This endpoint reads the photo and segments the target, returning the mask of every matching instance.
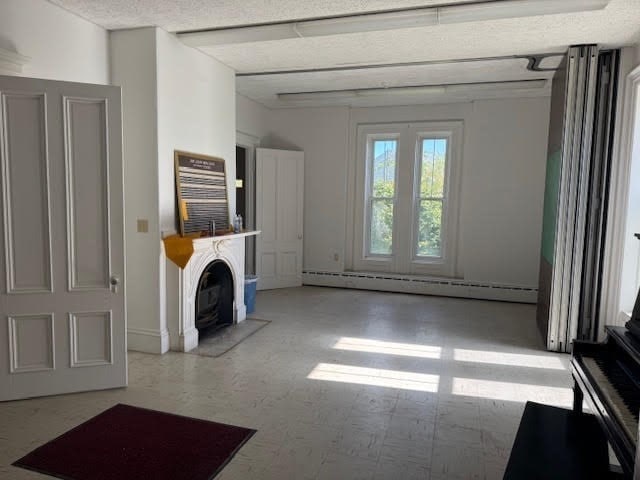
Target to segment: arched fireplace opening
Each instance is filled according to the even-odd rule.
[[[199,280],[196,294],[195,311],[195,325],[202,336],[226,326],[233,324],[233,316],[234,288],[232,272],[226,263],[220,260],[215,260],[206,267]]]

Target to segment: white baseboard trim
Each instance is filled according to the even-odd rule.
[[[199,331],[194,327],[179,335],[178,342],[175,346],[172,341],[171,348],[173,350],[184,352],[188,352],[197,347],[199,338]]]
[[[534,287],[468,281],[462,280],[419,276],[356,272],[335,272],[303,271],[303,285],[309,285],[393,292],[477,299],[491,300],[537,304],[538,289]]]
[[[245,320],[246,318],[246,306],[244,303],[240,306],[235,308],[234,311],[235,323],[239,323]]]
[[[162,331],[153,329],[146,329],[142,328],[128,327],[127,330],[127,334],[128,350],[157,354],[165,354],[169,349],[169,334],[167,329]]]

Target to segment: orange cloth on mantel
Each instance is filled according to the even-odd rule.
[[[193,240],[200,237],[200,234],[192,234],[184,237],[176,234],[167,237],[163,239],[166,256],[182,269],[185,268],[194,251],[193,246]]]

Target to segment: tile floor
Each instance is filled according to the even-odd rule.
[[[0,404],[0,478],[15,480],[46,477],[9,466],[12,461],[108,407],[120,402],[259,429],[216,480],[261,479],[501,479],[526,399],[562,406],[571,406],[570,376],[567,370],[568,357],[545,352],[535,326],[535,307],[531,305],[308,287],[258,293],[256,316],[273,322],[218,359],[172,352],[163,356],[129,353],[130,385],[125,389],[69,395]]]

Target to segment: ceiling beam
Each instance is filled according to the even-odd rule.
[[[351,65],[346,66],[299,69],[275,70],[240,72],[235,73],[237,77],[270,76],[315,73],[366,70],[388,68],[399,68],[414,67],[436,65],[446,65],[462,63],[515,60],[522,59],[528,62],[527,68],[532,71],[542,71],[535,68],[544,58],[553,57],[562,57],[566,53],[548,53],[544,54],[515,55],[486,57],[440,60],[390,63],[382,64]],[[554,69],[544,69],[547,70],[556,70]]]
[[[546,88],[550,83],[545,79],[528,79],[526,80],[517,80],[486,82],[460,83],[404,86],[381,88],[370,88],[335,90],[306,91],[302,92],[285,92],[277,94],[278,99],[284,101],[300,101],[326,99],[336,99],[378,96],[417,95],[438,95],[496,90],[521,90]]]
[[[178,37],[186,44],[195,47],[204,47],[257,42],[381,31],[482,21],[601,10],[607,6],[610,0],[502,0],[498,1],[476,1],[465,3],[397,10],[392,10],[370,13],[264,24],[257,24],[195,31],[177,32]]]

